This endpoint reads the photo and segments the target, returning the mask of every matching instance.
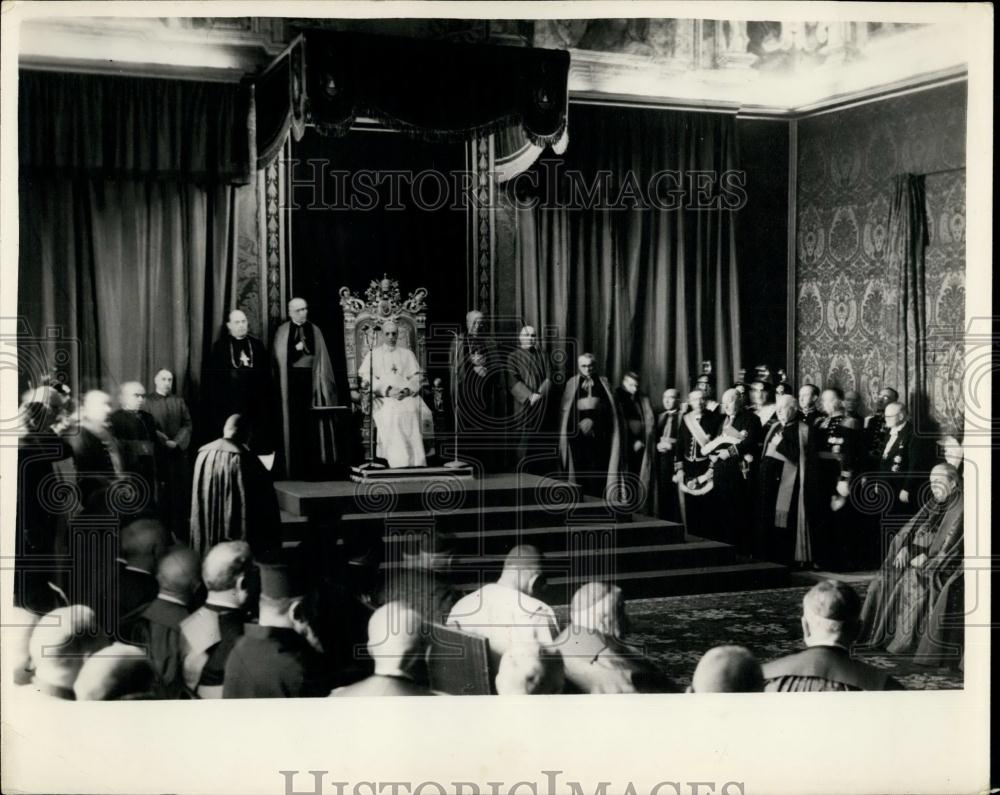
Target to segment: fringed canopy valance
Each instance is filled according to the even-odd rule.
[[[565,138],[569,55],[566,51],[491,45],[476,45],[317,30],[303,34],[255,84],[258,164],[263,165],[275,154],[290,126],[298,138],[308,123],[324,134],[344,135],[359,117],[370,117],[389,127],[426,140],[467,140],[472,137],[516,128],[520,138],[538,148],[554,144]]]

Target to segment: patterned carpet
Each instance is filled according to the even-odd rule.
[[[627,606],[632,629],[627,642],[642,647],[681,686],[686,687],[701,655],[714,645],[735,644],[746,646],[763,662],[802,649],[800,618],[802,598],[808,587],[792,587],[781,589],[630,600]],[[946,669],[921,667],[892,656],[864,654],[862,660],[889,671],[908,689],[927,690],[962,689],[963,673]],[[561,624],[565,624],[568,616],[566,607],[555,608]],[[855,586],[862,596],[867,584],[858,582]]]

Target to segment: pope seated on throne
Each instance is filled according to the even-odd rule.
[[[382,325],[382,344],[366,354],[358,370],[362,394],[371,392],[373,399],[373,417],[376,429],[376,456],[386,460],[390,468],[426,466],[423,436],[421,428],[424,406],[421,394],[421,368],[413,352],[407,348],[398,346],[399,328],[391,319]]]

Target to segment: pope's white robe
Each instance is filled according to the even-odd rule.
[[[358,372],[361,383],[366,385],[370,378],[374,387],[374,419],[377,432],[377,455],[387,460],[390,468],[425,466],[426,462],[421,426],[420,367],[412,351],[401,347],[391,348],[384,345],[365,355]],[[396,397],[403,388],[410,389],[411,395],[401,400]]]

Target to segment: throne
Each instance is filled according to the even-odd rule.
[[[370,345],[375,348],[382,343],[381,325],[392,319],[399,328],[397,344],[413,351],[423,372],[423,381],[426,386],[426,355],[425,342],[427,289],[419,288],[409,294],[408,299],[402,299],[398,281],[384,274],[381,280],[372,280],[363,298],[345,286],[339,290],[340,302],[344,315],[344,333],[346,362],[352,403],[362,415],[361,432],[364,449],[369,451],[372,429],[370,395],[361,391],[358,369]],[[435,434],[433,421],[425,420],[422,425],[425,452],[429,456],[435,452]]]

